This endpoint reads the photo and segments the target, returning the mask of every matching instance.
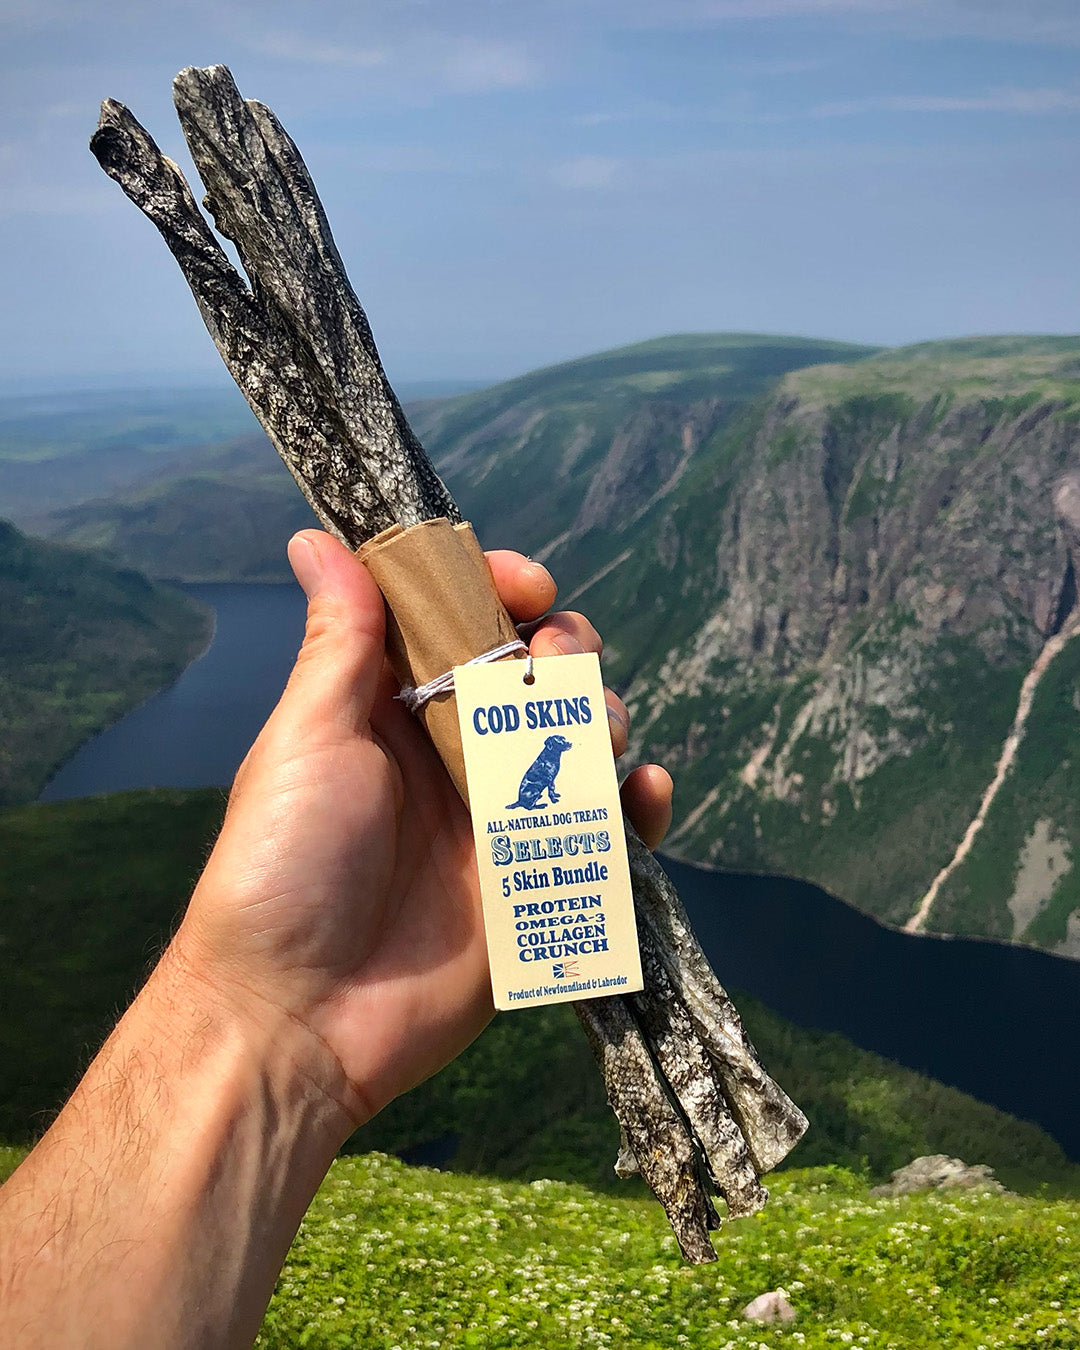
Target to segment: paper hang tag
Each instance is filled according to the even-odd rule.
[[[481,887],[494,1002],[502,1010],[631,992],[643,988],[624,831],[598,657],[587,654],[535,659],[532,683],[526,683],[527,664],[521,660],[455,667],[454,679]]]

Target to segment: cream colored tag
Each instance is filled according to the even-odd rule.
[[[455,667],[455,688],[481,886],[495,1007],[502,1010],[629,992],[643,988],[624,831],[598,658],[588,654],[535,659],[532,684],[525,683],[526,662],[514,661]]]

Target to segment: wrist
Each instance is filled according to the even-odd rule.
[[[342,1073],[329,1051],[299,1023],[193,971],[178,938],[105,1044],[50,1131],[3,1190],[0,1230],[0,1265],[15,1273],[0,1305],[0,1342],[33,1345],[67,1344],[120,1350],[141,1345],[230,1347],[252,1343],[295,1230],[353,1122],[335,1087]]]
[[[307,1145],[330,1160],[363,1118],[363,1109],[336,1055],[316,1033],[292,1013],[203,957],[182,926],[138,997],[146,1012],[162,1038],[178,1043],[188,1062],[213,1065],[211,1073],[233,1088],[240,1104],[247,1094],[270,1095],[282,1113],[282,1123],[308,1134]]]

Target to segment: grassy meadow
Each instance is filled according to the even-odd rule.
[[[899,1198],[871,1197],[865,1181],[839,1168],[796,1170],[770,1179],[771,1204],[756,1217],[726,1224],[714,1239],[719,1261],[701,1268],[684,1265],[660,1209],[652,1200],[619,1199],[555,1181],[495,1182],[412,1168],[381,1155],[337,1161],[306,1218],[286,1263],[257,1344],[263,1347],[368,1347],[389,1350],[437,1350],[441,1347],[674,1347],[881,1347],[1076,1347],[1080,1342],[1080,1214],[1075,1204],[984,1193],[942,1192]],[[782,1286],[798,1315],[794,1324],[767,1328],[740,1318],[752,1297]]]
[[[659,1207],[652,1200],[601,1195],[580,1186],[552,1181],[506,1182],[413,1168],[382,1154],[338,1159],[315,1199],[292,1246],[256,1344],[266,1350],[429,1350],[635,1346],[640,1350],[690,1346],[705,1350],[863,1346],[889,1350],[929,1347],[987,1350],[998,1347],[1074,1349],[1080,1342],[1080,1210],[1075,1203],[981,1191],[931,1192],[896,1198],[871,1196],[866,1180],[836,1167],[793,1170],[770,1177],[771,1202],[759,1216],[726,1224],[714,1238],[718,1261],[702,1268],[684,1265]],[[795,1322],[768,1327],[745,1320],[740,1313],[753,1297],[782,1287],[796,1312]],[[0,1179],[18,1161],[22,1150],[0,1148]]]

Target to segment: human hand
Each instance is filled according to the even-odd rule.
[[[493,1014],[470,818],[423,729],[393,696],[395,685],[384,659],[383,599],[366,570],[344,546],[319,531],[304,531],[290,543],[290,559],[310,601],[305,640],[284,695],[237,774],[223,828],[174,944],[172,957],[241,1015],[305,1027],[322,1051],[312,1059],[325,1078],[326,1050],[342,1071],[325,1089],[336,1094],[352,1123],[359,1123],[446,1063],[476,1036]],[[513,553],[499,552],[489,558],[499,592],[514,620],[525,624],[533,655],[600,650],[600,638],[584,616],[566,613],[541,618],[556,594],[547,570]],[[640,834],[652,847],[659,843],[670,820],[671,778],[657,766],[643,766],[628,776],[623,803]],[[626,710],[611,691],[606,694],[615,752],[626,749]]]
[[[393,697],[394,683],[384,661],[383,600],[363,565],[331,537],[312,531],[295,538],[289,554],[310,601],[306,637],[286,691],[237,775],[222,831],[176,937],[43,1139],[0,1192],[0,1264],[10,1275],[0,1305],[0,1342],[34,1345],[233,1347],[250,1346],[297,1227],[339,1147],[355,1126],[445,1063],[478,1033],[492,1013],[472,832],[467,813],[420,725]],[[490,561],[501,595],[514,619],[532,623],[531,648],[535,654],[600,647],[587,620],[569,613],[539,619],[555,595],[548,573],[515,554],[495,554]],[[670,779],[656,766],[634,771],[626,792],[631,815],[645,839],[658,843],[670,816]],[[616,748],[625,745],[625,709],[609,694]]]

